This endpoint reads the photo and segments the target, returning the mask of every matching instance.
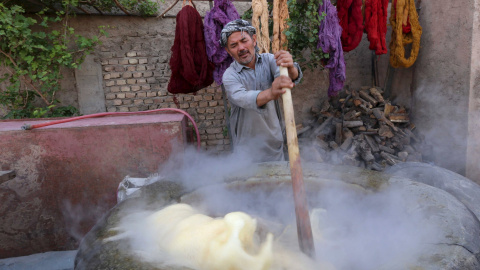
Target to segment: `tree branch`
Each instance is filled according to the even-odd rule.
[[[19,78],[27,84],[29,84],[34,91],[38,94],[47,105],[51,105],[51,102],[48,101],[41,92],[41,91],[39,90],[34,86],[33,82],[29,82],[24,75],[20,75],[20,77]],[[11,56],[0,49],[0,53],[4,54],[18,70],[19,67],[14,60]],[[14,72],[8,69],[7,65],[6,67],[7,69],[10,73],[12,76],[14,73]]]

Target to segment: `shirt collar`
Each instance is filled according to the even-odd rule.
[[[245,68],[249,69],[250,68],[239,63],[235,60],[233,64],[233,67],[237,73],[241,72],[243,68]],[[260,63],[262,62],[262,58],[260,54],[256,53],[256,63],[254,64]]]

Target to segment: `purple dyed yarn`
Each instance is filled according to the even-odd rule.
[[[219,85],[222,84],[222,78],[223,74],[233,61],[224,48],[220,46],[220,41],[221,32],[225,24],[229,22],[240,18],[240,17],[236,9],[230,0],[214,0],[214,6],[210,11],[206,13],[204,20],[204,33],[208,59],[215,64],[214,77],[215,82]]]
[[[328,90],[328,97],[335,96],[342,90],[346,78],[345,71],[346,70],[344,56],[341,41],[342,28],[340,26],[336,8],[331,3],[329,0],[323,0],[321,5],[319,6],[318,13],[321,14],[325,11],[326,17],[321,23],[319,29],[319,41],[316,48],[321,48],[324,53],[329,53],[329,59],[327,64],[325,67],[329,69],[329,74],[330,84]]]

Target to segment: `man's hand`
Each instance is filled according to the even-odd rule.
[[[271,95],[272,100],[275,100],[279,98],[286,91],[282,89],[284,88],[288,88],[292,89],[294,86],[294,84],[290,78],[285,76],[279,76],[273,81],[272,85],[271,89],[270,87],[272,97]]]
[[[284,88],[288,88],[292,89],[294,86],[294,84],[290,78],[285,76],[278,76],[272,83],[272,87],[263,91],[258,94],[257,99],[257,106],[262,106],[268,102],[272,100],[276,100],[281,97],[281,95],[286,91],[282,89]]]
[[[276,58],[276,64],[281,67],[285,67],[288,68],[289,77],[293,80],[297,79],[298,77],[298,71],[294,65],[294,62],[291,54],[287,51],[283,50],[278,50],[274,55],[275,60]]]

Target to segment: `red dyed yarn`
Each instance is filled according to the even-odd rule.
[[[352,50],[356,48],[360,42],[362,38],[363,32],[363,17],[361,7],[362,9],[362,0],[337,0],[337,12],[339,19],[340,26],[343,28],[341,39],[342,43],[343,51],[347,52]]]
[[[195,92],[213,83],[213,76],[214,64],[209,61],[207,56],[204,35],[202,18],[196,9],[189,5],[185,5],[177,15],[176,20],[176,27],[174,43],[171,49],[172,53],[170,61],[170,66],[172,73],[168,87],[168,91],[173,94],[180,93],[190,93]]]
[[[367,34],[367,37],[370,42],[369,50],[375,50],[376,55],[386,54],[387,52],[386,42],[388,7],[388,0],[367,0],[365,4],[365,30]]]
[[[402,24],[402,31],[403,33],[407,33],[411,32],[410,16],[408,14],[407,20],[407,24],[405,25]],[[397,5],[397,0],[394,0],[394,2],[392,6],[393,9],[395,9]],[[396,10],[394,10],[394,18],[396,18]]]

